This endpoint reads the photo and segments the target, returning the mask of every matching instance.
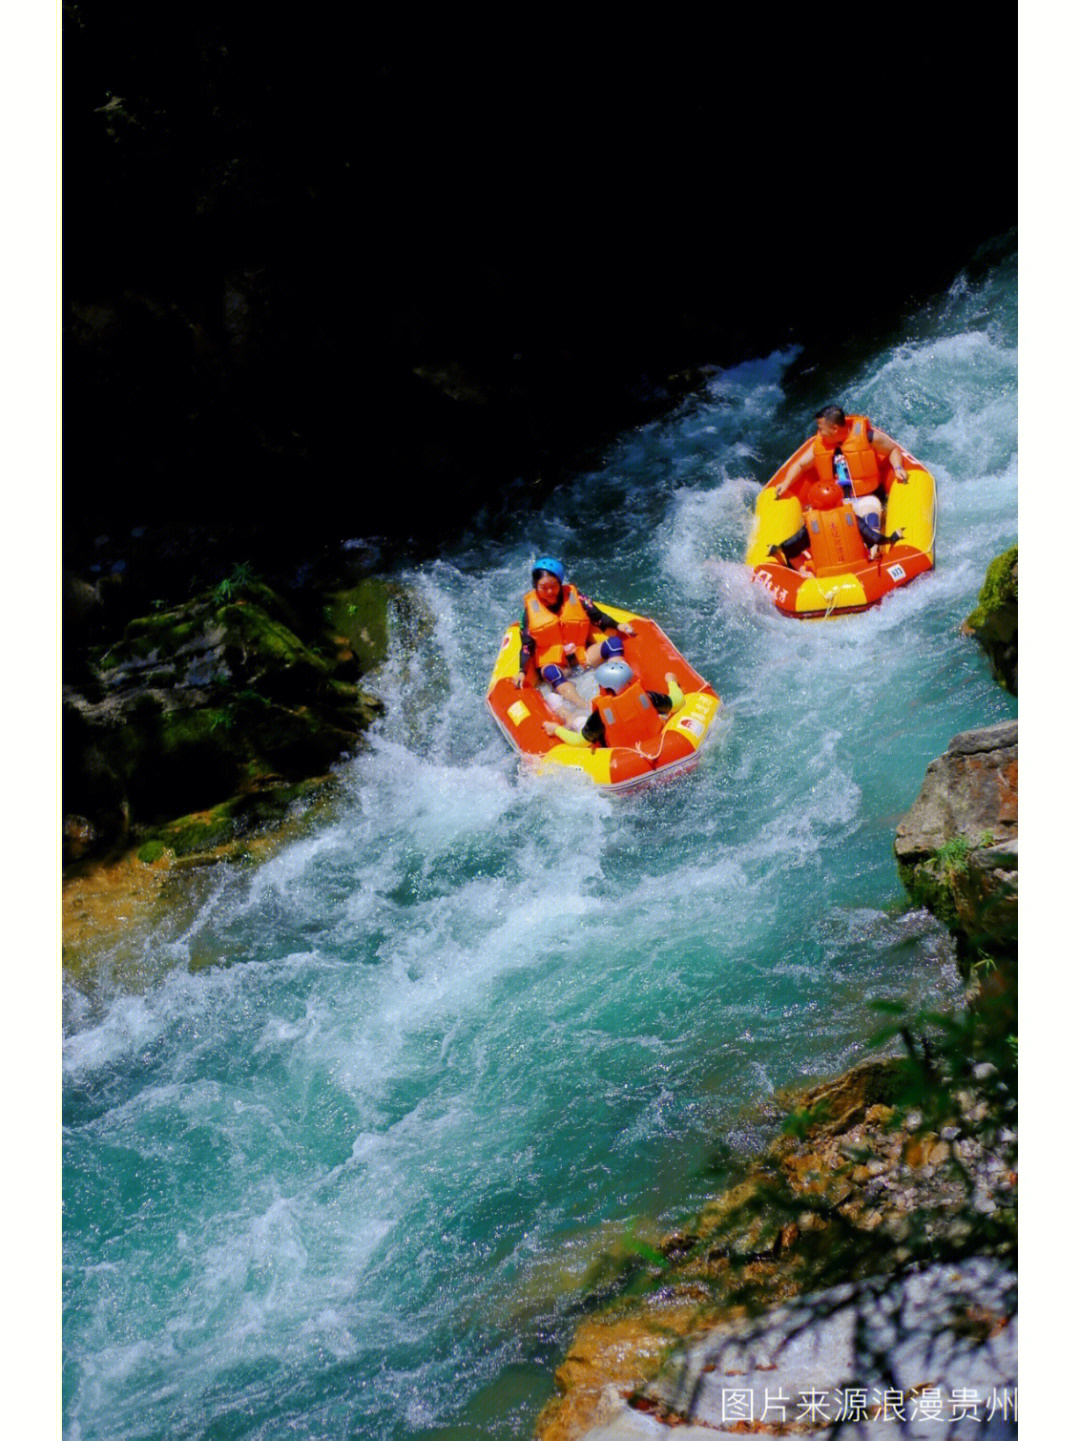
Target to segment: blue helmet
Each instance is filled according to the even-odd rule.
[[[612,659],[600,665],[595,672],[597,684],[602,688],[619,694],[633,682],[634,675],[628,663],[622,659]]]
[[[535,584],[541,572],[547,572],[553,575],[561,585],[565,583],[565,570],[561,562],[554,558],[545,556],[537,559],[534,563],[532,571],[532,579]]]

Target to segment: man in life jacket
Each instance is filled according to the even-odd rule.
[[[846,415],[839,405],[829,404],[815,415],[817,432],[811,449],[787,468],[775,487],[776,497],[781,497],[807,471],[816,471],[818,480],[837,480],[858,515],[871,519],[880,527],[887,490],[893,479],[906,484],[908,477],[900,447],[882,431],[874,429],[866,416]],[[888,466],[892,472],[892,480],[888,475]]]
[[[628,623],[618,623],[565,581],[565,571],[561,562],[551,557],[541,557],[535,562],[532,572],[533,589],[524,596],[519,667],[513,684],[519,688],[524,684],[530,664],[534,665],[541,678],[571,704],[582,710],[587,708],[568,674],[574,666],[595,666],[623,652],[621,634],[634,635],[634,628]],[[605,632],[603,641],[589,643],[593,630]]]
[[[595,674],[601,691],[592,703],[592,710],[579,733],[549,720],[543,723],[545,732],[572,746],[628,747],[641,749],[650,754],[653,748],[651,744],[661,733],[670,715],[682,707],[685,698],[674,673],[667,673],[668,694],[644,690],[626,660],[614,658],[600,665]]]
[[[902,528],[886,536],[845,501],[837,481],[818,479],[812,484],[807,493],[803,527],[783,542],[770,548],[770,554],[790,565],[797,555],[809,549],[812,570],[820,575],[828,567],[862,563],[878,546],[895,544],[903,535]]]

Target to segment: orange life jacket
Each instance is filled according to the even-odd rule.
[[[565,648],[569,643],[584,647],[588,642],[592,627],[576,588],[571,583],[562,587],[563,604],[559,612],[551,611],[540,599],[534,589],[524,597],[524,606],[530,635],[536,643],[535,664],[539,669],[548,664],[562,664],[565,659]]]
[[[827,510],[810,510],[805,513],[805,524],[809,535],[811,556],[816,574],[820,576],[847,570],[852,565],[867,561],[867,552],[858,528],[854,512],[849,504]]]
[[[860,497],[871,493],[881,485],[882,472],[878,457],[871,444],[869,436],[873,428],[866,416],[847,416],[846,435],[838,445],[848,463],[855,495]],[[818,477],[823,480],[835,479],[834,464],[836,445],[827,446],[820,435],[816,435],[813,442],[813,457]]]
[[[619,695],[600,695],[592,700],[592,709],[599,714],[604,726],[607,747],[634,747],[653,739],[664,729],[665,721],[637,679]]]

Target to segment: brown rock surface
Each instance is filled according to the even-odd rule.
[[[709,1203],[695,1224],[662,1249],[678,1257],[654,1294],[590,1318],[580,1326],[556,1378],[557,1392],[536,1427],[539,1441],[574,1441],[638,1398],[681,1341],[821,1286],[896,1269],[930,1244],[962,1246],[988,1217],[997,1225],[1015,1215],[1015,1132],[985,1125],[986,1105],[974,1088],[952,1098],[948,1125],[936,1117],[933,1125],[902,1102],[906,1075],[902,1062],[874,1060],[787,1101],[794,1104],[795,1133],[780,1136],[743,1179]]]
[[[903,878],[913,897],[940,918],[958,938],[962,960],[980,954],[998,957],[1015,957],[1017,940],[1018,871],[1018,728],[1015,720],[956,735],[943,755],[930,764],[917,800],[898,825],[894,848]]]
[[[917,860],[931,854],[956,837],[963,836],[973,846],[980,844],[983,836],[989,831],[996,843],[1017,839],[1017,816],[1018,723],[1010,721],[958,734],[951,740],[944,755],[931,762],[917,800],[897,826],[896,853],[901,861]]]

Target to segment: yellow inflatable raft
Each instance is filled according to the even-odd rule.
[[[596,783],[617,791],[639,786],[659,774],[671,774],[696,764],[699,750],[723,705],[715,691],[689,664],[655,622],[643,616],[598,602],[601,609],[618,623],[631,622],[635,633],[623,636],[625,658],[646,690],[667,692],[666,673],[674,673],[686,699],[682,707],[672,713],[655,744],[648,747],[574,747],[548,735],[542,727],[545,720],[565,724],[567,718],[559,700],[546,686],[527,683],[518,688],[513,684],[519,668],[520,626],[512,623],[504,634],[488,688],[487,705],[511,745],[540,771],[562,766],[580,770]]]

